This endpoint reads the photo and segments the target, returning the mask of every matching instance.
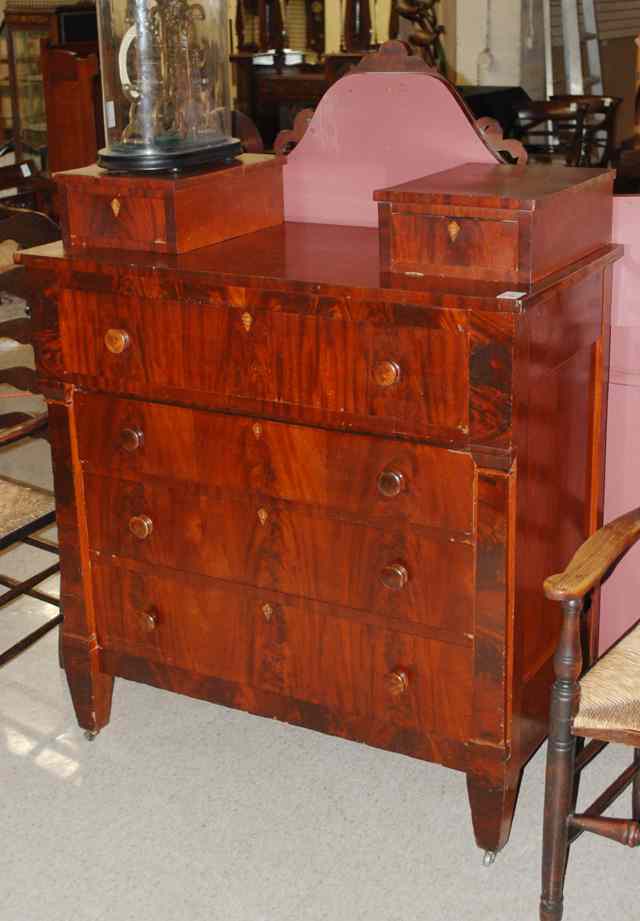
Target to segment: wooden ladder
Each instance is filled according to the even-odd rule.
[[[543,0],[545,38],[546,84],[547,93],[549,97],[554,94],[551,48],[552,17],[559,12],[561,20],[565,71],[565,92],[572,95],[582,95],[587,94],[602,95],[603,87],[598,30],[595,6],[595,0]],[[586,74],[584,64],[588,67]]]

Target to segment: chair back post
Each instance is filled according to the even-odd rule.
[[[554,658],[555,680],[552,691],[550,724],[547,757],[544,813],[542,887],[540,914],[541,921],[558,921],[562,917],[564,872],[567,858],[569,829],[565,817],[571,812],[573,795],[576,739],[572,734],[572,722],[578,707],[580,689],[579,680],[582,669],[582,648],[580,627],[583,599],[572,599],[562,602],[563,618],[561,634]]]

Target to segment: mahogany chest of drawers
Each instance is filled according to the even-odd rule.
[[[62,561],[65,665],[78,721],[92,733],[109,721],[113,678],[121,676],[465,770],[477,843],[497,852],[508,836],[521,770],[544,736],[558,614],[541,600],[541,580],[559,566],[600,520],[610,272],[619,249],[608,244],[609,180],[596,205],[605,238],[536,285],[520,279],[517,293],[500,281],[447,277],[420,278],[381,271],[377,229],[287,223],[180,256],[45,247],[22,256],[34,283],[33,312],[39,373],[49,402]]]

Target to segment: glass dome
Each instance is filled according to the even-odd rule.
[[[108,169],[123,171],[182,170],[231,159],[241,151],[240,142],[230,136],[227,25],[227,6],[225,0],[203,0],[194,4],[184,0],[98,0],[98,14],[102,83],[107,147],[98,152],[98,164]]]

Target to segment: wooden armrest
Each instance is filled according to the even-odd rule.
[[[612,565],[632,546],[640,539],[640,506],[614,520],[596,532],[582,544],[573,557],[563,573],[551,575],[544,581],[544,591],[547,598],[557,601],[579,600],[600,582]]]

